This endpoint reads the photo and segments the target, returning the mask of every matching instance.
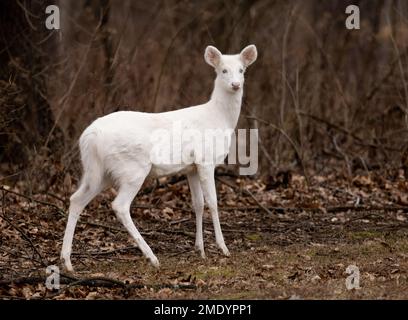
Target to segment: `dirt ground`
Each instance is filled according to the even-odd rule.
[[[54,264],[60,266],[59,256],[66,219],[65,214],[71,186],[64,192],[61,186],[58,191],[28,196],[16,187],[3,186],[0,222],[0,298],[8,299],[205,299],[408,299],[408,239],[407,204],[408,184],[400,171],[392,173],[369,173],[348,178],[336,175],[312,175],[308,184],[303,176],[286,172],[264,181],[221,176],[217,180],[221,222],[226,243],[232,255],[225,258],[216,247],[210,218],[207,212],[204,221],[207,260],[203,260],[193,249],[195,226],[186,180],[163,180],[154,188],[145,188],[134,202],[132,210],[133,220],[161,263],[160,269],[156,269],[148,263],[119,223],[109,205],[115,191],[109,190],[92,202],[82,215],[75,234],[72,260],[75,270],[74,274],[62,273],[60,290],[49,291],[45,286],[45,267]],[[346,270],[349,265],[357,265],[360,275],[360,289],[347,290],[346,280],[349,275]]]

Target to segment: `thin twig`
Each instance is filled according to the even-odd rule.
[[[1,213],[0,212],[0,217],[4,220],[12,227],[20,233],[24,239],[28,242],[35,252],[39,256],[41,264],[44,266],[46,266],[49,264],[47,263],[46,263],[42,255],[39,251],[35,246],[33,242],[21,228],[17,226],[10,220]]]
[[[44,144],[44,148],[47,148],[52,135],[57,126],[60,119],[67,105],[68,98],[77,82],[80,73],[85,65],[90,51],[91,51],[92,45],[96,37],[98,31],[102,25],[102,15],[94,32],[87,48],[83,56],[79,66],[72,80],[68,89],[64,95],[60,98],[58,102],[59,106],[59,111],[55,118],[54,124],[49,132],[46,140]]]
[[[258,120],[258,121],[270,126],[281,133],[287,140],[290,143],[294,150],[296,154],[298,159],[299,159],[303,174],[305,178],[307,186],[311,185],[309,184],[309,178],[305,167],[303,161],[302,156],[299,150],[297,145],[295,143],[283,129],[263,119],[261,119],[256,116],[252,114],[248,116],[245,116],[249,119],[254,119]]]
[[[243,190],[244,194],[245,193],[254,199],[254,200],[262,210],[263,210],[269,214],[272,214],[272,212],[261,203],[259,201],[250,191],[245,188]],[[239,188],[238,187],[218,177],[215,179],[226,185],[230,187],[235,190]]]
[[[325,124],[329,127],[341,132],[346,135],[354,139],[357,144],[361,146],[379,149],[384,149],[390,151],[397,152],[401,152],[401,150],[392,147],[370,143],[366,142],[363,138],[361,138],[352,132],[336,124],[330,122],[315,115],[303,112],[299,112],[300,115]]]
[[[375,205],[369,206],[362,206],[346,205],[344,206],[315,207],[286,207],[268,206],[264,206],[271,212],[283,213],[286,212],[319,212],[323,211],[329,213],[335,213],[349,211],[355,211],[359,212],[366,211],[390,211],[394,212],[397,211],[408,212],[408,207],[400,206],[395,206],[391,205],[387,206],[379,206]],[[224,211],[254,211],[259,210],[259,206],[233,206],[229,207],[218,207]]]
[[[143,289],[145,288],[157,290],[168,288],[174,290],[192,290],[198,287],[194,284],[143,284],[133,283],[129,284],[116,279],[105,277],[96,277],[82,278],[66,277],[61,274],[64,277],[60,279],[60,284],[65,284],[67,285],[56,292],[42,298],[50,299],[63,293],[70,288],[77,286],[99,287],[133,289]],[[32,284],[45,283],[47,277],[39,276],[35,276],[31,277],[24,277],[0,281],[0,286],[8,286],[14,284]]]
[[[64,215],[65,215],[65,213],[63,209],[52,203],[36,199],[18,192],[6,189],[4,186],[1,186],[0,189],[1,190],[5,192],[13,194],[26,199],[32,202],[33,202],[47,206],[53,207],[54,208],[58,210],[58,212]]]

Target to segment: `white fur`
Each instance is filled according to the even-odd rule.
[[[74,231],[78,219],[82,211],[89,202],[109,184],[114,183],[118,188],[118,194],[112,205],[118,219],[134,239],[142,252],[154,266],[159,266],[158,260],[135,226],[130,215],[130,205],[147,176],[158,176],[174,174],[183,170],[187,175],[192,197],[192,202],[196,215],[196,247],[205,258],[202,229],[203,208],[205,199],[211,213],[215,232],[216,243],[226,256],[230,253],[225,245],[219,221],[214,176],[215,163],[203,163],[194,158],[195,146],[191,146],[186,152],[193,155],[192,163],[162,164],[155,161],[151,154],[154,147],[170,152],[168,145],[156,145],[150,141],[152,133],[158,130],[170,130],[177,121],[181,123],[182,130],[191,129],[202,131],[210,129],[233,130],[236,126],[240,112],[242,99],[245,69],[257,59],[257,53],[255,45],[250,45],[236,55],[222,55],[215,47],[207,46],[204,57],[207,63],[214,67],[217,75],[211,99],[205,104],[169,112],[159,113],[146,113],[125,111],[113,113],[96,120],[84,131],[80,139],[81,158],[84,172],[79,188],[70,198],[69,215],[64,237],[61,255],[67,269],[73,271],[70,258]],[[228,150],[216,154],[217,159],[224,159]]]

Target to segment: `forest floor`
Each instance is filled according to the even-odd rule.
[[[0,298],[5,299],[211,299],[408,299],[408,184],[402,171],[391,173],[369,172],[349,179],[337,174],[312,176],[308,185],[304,176],[283,172],[265,181],[217,175],[217,185],[221,223],[226,243],[231,253],[230,257],[224,257],[215,245],[212,224],[207,212],[204,219],[205,241],[207,259],[203,260],[193,249],[194,245],[195,224],[186,180],[163,180],[154,188],[145,188],[134,202],[132,209],[133,220],[161,263],[160,269],[156,269],[147,262],[118,221],[110,207],[115,191],[108,190],[89,205],[82,215],[75,232],[72,260],[76,272],[68,273],[61,269],[61,289],[52,291],[45,287],[46,265],[60,265],[59,254],[66,222],[67,200],[73,187],[61,187],[56,190],[28,196],[18,187],[1,186],[2,205],[0,216]],[[357,266],[360,276],[359,289],[348,290],[345,280],[350,276],[345,270],[351,265]]]

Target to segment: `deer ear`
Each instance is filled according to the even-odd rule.
[[[215,68],[220,64],[222,54],[221,53],[218,49],[212,46],[208,46],[205,51],[204,57],[206,62]]]
[[[257,58],[257,50],[255,45],[249,45],[242,50],[240,54],[240,58],[243,63],[245,67],[247,67],[253,63]]]

